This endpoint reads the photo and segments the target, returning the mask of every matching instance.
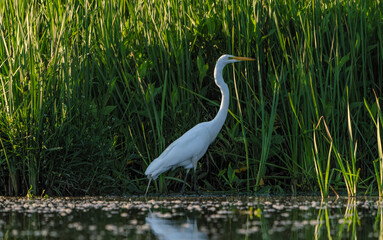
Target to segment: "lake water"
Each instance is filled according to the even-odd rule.
[[[37,198],[33,199],[0,197],[0,239],[178,239],[353,239],[383,239],[383,202],[376,197],[338,198],[330,198],[322,202],[320,197],[237,197],[233,196],[223,197],[202,196],[198,197],[150,197],[146,199],[139,197],[114,198],[110,197],[56,198]]]

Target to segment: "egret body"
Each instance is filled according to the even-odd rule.
[[[215,66],[214,75],[216,85],[220,88],[222,96],[220,108],[216,116],[213,120],[197,124],[168,146],[160,156],[151,162],[145,172],[149,180],[145,195],[146,196],[152,179],[157,179],[160,174],[170,169],[174,169],[178,167],[183,167],[187,170],[181,192],[182,194],[184,191],[185,185],[188,174],[192,167],[194,170],[194,190],[198,193],[196,182],[196,173],[197,163],[206,152],[210,144],[215,140],[225,121],[228,112],[229,102],[229,89],[222,76],[223,69],[227,64],[242,61],[252,61],[256,59],[241,57],[237,57],[230,55],[223,55],[218,60]]]

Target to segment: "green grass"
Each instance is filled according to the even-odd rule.
[[[382,146],[380,130],[380,126],[382,123],[383,117],[382,119],[382,114],[379,102],[379,100],[376,95],[375,91],[374,90],[375,99],[376,97],[376,102],[374,106],[372,107],[369,106],[365,100],[366,109],[367,109],[376,128],[376,132],[378,153],[378,158],[373,162],[374,166],[376,180],[378,189],[379,197],[383,197],[383,187],[382,189],[383,183],[383,157]],[[376,115],[376,119],[375,121],[375,117]]]
[[[322,198],[327,198],[329,195],[329,191],[332,173],[330,174],[331,159],[331,155],[333,148],[333,142],[326,123],[324,119],[322,118],[321,117],[318,123],[315,127],[313,133],[313,158],[316,172],[317,180]],[[326,155],[319,153],[315,132],[319,128],[320,124],[322,121],[325,128],[325,130],[327,134],[327,138],[324,139],[329,142],[330,142],[330,144],[328,152],[327,160],[322,158]],[[325,167],[321,165],[325,164],[326,164]],[[322,141],[317,141],[322,143],[324,142]]]
[[[213,68],[218,57],[225,53],[256,58],[255,62],[245,62],[226,67],[224,77],[230,88],[230,112],[222,130],[198,165],[198,183],[202,191],[244,191],[281,193],[320,192],[326,197],[330,186],[337,192],[348,191],[349,195],[382,193],[382,156],[380,136],[381,112],[379,104],[383,95],[383,6],[380,1],[281,1],[153,1],[58,1],[21,1],[0,0],[0,195],[40,195],[44,190],[47,195],[84,195],[135,194],[144,192],[147,182],[144,173],[146,168],[170,143],[199,122],[211,120],[219,109],[220,93],[213,80]],[[164,174],[152,185],[151,192],[171,192],[180,190],[185,171],[178,169]],[[327,129],[320,122],[325,121]]]

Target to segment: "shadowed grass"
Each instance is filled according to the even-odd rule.
[[[372,87],[381,97],[383,84],[382,56],[383,42],[382,7],[379,1],[250,1],[206,2],[166,1],[70,1],[63,3],[59,1],[16,1],[2,0],[0,6],[0,195],[25,195],[32,185],[31,194],[38,195],[44,190],[49,195],[120,194],[144,192],[147,183],[143,173],[148,165],[173,141],[199,122],[211,120],[219,109],[220,93],[213,80],[213,68],[218,57],[225,53],[256,58],[256,62],[239,64],[225,69],[224,76],[231,93],[229,115],[217,139],[199,163],[197,174],[199,184],[204,191],[311,192],[321,191],[327,197],[329,185],[337,191],[348,190],[350,195],[358,194],[358,189],[368,192],[382,191],[382,166],[375,156],[381,156],[378,102],[371,94]],[[179,191],[185,170],[178,169],[166,173],[153,185],[158,192]],[[328,132],[318,126],[322,116],[326,121]],[[368,108],[367,103],[375,100],[376,104]]]

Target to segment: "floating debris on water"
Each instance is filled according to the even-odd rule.
[[[139,197],[114,198],[110,197],[58,198],[36,198],[32,199],[0,197],[0,238],[22,238],[37,239],[41,238],[58,239],[65,239],[69,236],[78,239],[133,238],[149,234],[154,239],[240,239],[246,237],[257,238],[280,239],[291,234],[295,234],[299,240],[313,237],[324,238],[335,233],[340,238],[348,238],[354,236],[373,238],[382,237],[383,221],[380,217],[382,214],[383,202],[376,197],[340,198],[331,198],[324,201],[317,197],[236,197],[232,196],[226,197],[186,197],[178,196],[176,197],[159,197],[146,199]]]

